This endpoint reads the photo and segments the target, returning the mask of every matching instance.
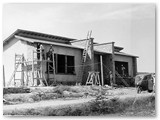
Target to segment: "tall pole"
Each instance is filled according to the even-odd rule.
[[[33,87],[34,85],[34,52],[33,50],[32,57],[32,75]]]
[[[103,64],[102,55],[100,55],[100,59],[101,67],[101,81],[102,87],[104,85],[103,72]]]
[[[4,64],[3,67],[3,87],[5,87],[5,75]]]
[[[90,44],[91,56],[91,71],[94,71],[94,54],[93,41],[94,38],[90,38]]]
[[[42,48],[40,48],[40,76],[39,81],[40,79],[40,85],[43,85],[43,81],[42,83],[43,79],[43,57]]]
[[[115,78],[115,62],[114,57],[115,59],[114,48],[114,42],[112,42],[112,69],[113,81],[114,85],[116,83]]]
[[[21,74],[21,86],[24,87],[24,54],[22,54],[21,67],[21,71],[22,69]]]

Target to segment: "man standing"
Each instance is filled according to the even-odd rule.
[[[125,76],[125,67],[122,65],[121,64],[122,76]]]
[[[113,88],[113,78],[112,71],[109,72],[110,82],[110,84]]]
[[[42,60],[45,60],[45,57],[44,48],[42,44],[40,44],[40,49],[42,56]]]

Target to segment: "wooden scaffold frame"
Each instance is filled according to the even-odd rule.
[[[31,81],[30,82],[32,81],[32,85],[30,86],[38,86],[37,84],[37,80],[39,80],[40,84],[39,86],[49,86],[48,81],[47,83],[47,79],[55,79],[53,80],[54,84],[56,82],[55,77],[55,69],[54,54],[54,50],[53,50],[51,55],[52,55],[53,60],[52,61],[47,59],[48,60],[43,59],[43,54],[44,54],[42,49],[39,50],[41,51],[34,51],[33,49],[32,54],[32,60],[30,61],[26,61],[24,57],[24,54],[21,55],[15,54],[15,65],[13,74],[12,74],[7,86],[10,86],[13,79],[14,79],[14,86],[16,86],[16,81],[18,81],[19,80],[21,85],[19,86],[22,87],[28,86],[29,81],[29,77]],[[47,65],[48,64],[52,62],[53,64],[53,68],[52,66],[53,72],[53,78],[49,78],[49,67],[47,67],[47,78],[46,80],[45,74],[43,70],[43,64]],[[16,73],[18,72],[22,72],[21,73],[21,78],[17,79],[16,78]],[[40,59],[37,59],[37,53],[38,54],[40,54]],[[18,71],[19,66],[22,68],[20,69],[22,70]],[[26,77],[26,82],[26,84],[24,78]],[[25,75],[24,73],[26,73],[26,76]],[[29,67],[30,65],[31,67],[31,68]],[[36,55],[34,55],[35,53]],[[45,58],[47,58],[46,56]],[[30,63],[32,64],[29,64]]]

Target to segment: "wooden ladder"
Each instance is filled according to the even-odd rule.
[[[13,78],[14,80],[14,86],[16,86],[16,82],[19,81],[20,81],[22,87],[23,85],[24,87],[24,55],[22,54],[23,55],[17,54],[15,54],[15,64],[14,71],[11,76],[11,77],[8,83],[8,85],[9,87],[12,81]],[[16,78],[16,74],[17,72],[21,72],[21,78]],[[21,64],[21,70],[18,70],[18,69]]]
[[[48,64],[47,71],[47,78],[49,81],[52,80],[54,81],[50,84],[52,85],[56,84],[55,73],[55,64],[54,55],[54,51],[52,51],[52,58],[53,60],[52,61],[48,60],[47,63]],[[53,77],[50,77],[50,73],[54,74],[53,75]],[[49,63],[52,63],[53,65],[53,67],[51,66],[50,65]],[[51,67],[52,68],[52,70],[48,69]]]
[[[36,85],[34,84],[35,82],[35,80],[39,80],[40,82],[40,86],[44,86],[43,79],[48,87],[48,84],[44,74],[43,73],[43,61],[44,63],[42,56],[42,51],[39,51],[41,52],[35,51],[33,49],[33,56],[32,60],[33,58],[32,67],[32,74],[33,86],[38,86],[37,85],[37,82]],[[38,53],[40,54],[40,60],[37,59],[37,56]],[[35,53],[36,55],[36,56],[34,55]]]
[[[86,42],[85,47],[83,51],[82,57],[81,66],[80,65],[81,68],[78,75],[77,80],[82,81],[83,77],[84,69],[87,57],[88,50],[90,46],[90,42],[92,31],[88,31]],[[76,82],[76,84],[77,84],[77,83]]]

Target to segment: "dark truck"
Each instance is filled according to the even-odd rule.
[[[151,92],[155,91],[155,75],[153,74],[139,74],[141,75],[137,75],[135,78],[135,86],[137,89],[137,93],[141,93],[141,91],[146,91]]]

